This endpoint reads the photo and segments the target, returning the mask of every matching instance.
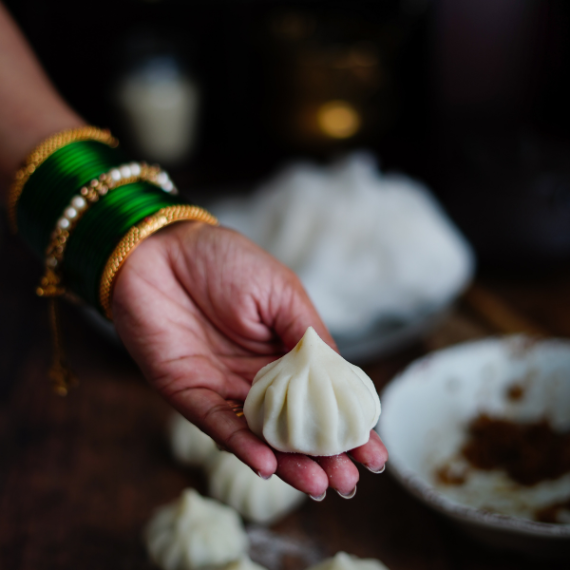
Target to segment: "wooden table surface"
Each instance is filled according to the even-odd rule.
[[[193,486],[204,493],[206,483],[199,472],[183,469],[170,457],[164,430],[168,407],[147,387],[135,365],[120,347],[114,346],[87,325],[75,307],[64,308],[65,343],[81,383],[66,399],[51,394],[46,375],[51,351],[45,301],[35,297],[33,293],[40,271],[38,263],[17,240],[3,233],[0,237],[0,440],[0,568],[5,570],[152,569],[141,539],[141,531],[154,508],[178,496],[184,487]],[[286,536],[322,558],[341,550],[363,557],[378,557],[392,570],[512,570],[568,568],[568,563],[542,562],[510,554],[487,550],[459,534],[443,520],[408,495],[386,474],[374,475],[362,469],[358,492],[354,500],[346,501],[331,493],[323,503],[306,502],[300,509],[270,529],[278,540]],[[509,302],[525,318],[551,334],[570,336],[570,278],[554,276],[528,283],[487,281],[488,290]],[[400,353],[383,358],[365,367],[379,389],[410,361],[430,350],[463,340],[495,333],[496,329],[471,308],[461,303],[439,328],[422,341]],[[301,563],[293,561],[289,567],[302,569]]]

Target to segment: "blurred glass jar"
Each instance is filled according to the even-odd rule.
[[[189,157],[195,148],[197,132],[197,121],[199,105],[199,90],[197,84],[183,68],[174,55],[155,55],[143,60],[121,77],[116,85],[116,101],[130,140],[142,157],[150,161],[156,161],[166,165],[174,165]]]

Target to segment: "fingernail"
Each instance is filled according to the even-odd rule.
[[[324,500],[326,496],[326,490],[325,490],[322,495],[318,496],[309,495],[309,496],[313,501],[320,502]]]
[[[348,494],[344,494],[337,490],[338,495],[342,498],[345,499],[352,499],[355,495],[357,491],[357,486],[355,485],[354,489],[350,492]]]
[[[386,464],[384,464],[379,470],[375,470],[365,465],[366,468],[371,472],[375,474],[380,474],[384,472],[386,468]]]
[[[264,476],[260,471],[256,471],[257,475],[263,480],[267,481],[268,480],[272,477],[272,474],[268,475],[269,476]]]

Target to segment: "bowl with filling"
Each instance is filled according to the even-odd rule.
[[[570,341],[513,336],[466,343],[433,353],[413,363],[387,386],[382,395],[383,411],[378,430],[390,453],[389,470],[406,489],[429,506],[450,519],[471,535],[490,544],[520,551],[556,556],[570,556]]]

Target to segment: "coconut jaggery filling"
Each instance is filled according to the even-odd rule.
[[[570,432],[563,433],[554,431],[547,419],[531,423],[520,423],[491,417],[482,413],[472,421],[468,429],[469,439],[462,449],[462,454],[472,466],[484,470],[504,469],[510,478],[522,485],[531,486],[543,481],[556,479],[570,471]]]

